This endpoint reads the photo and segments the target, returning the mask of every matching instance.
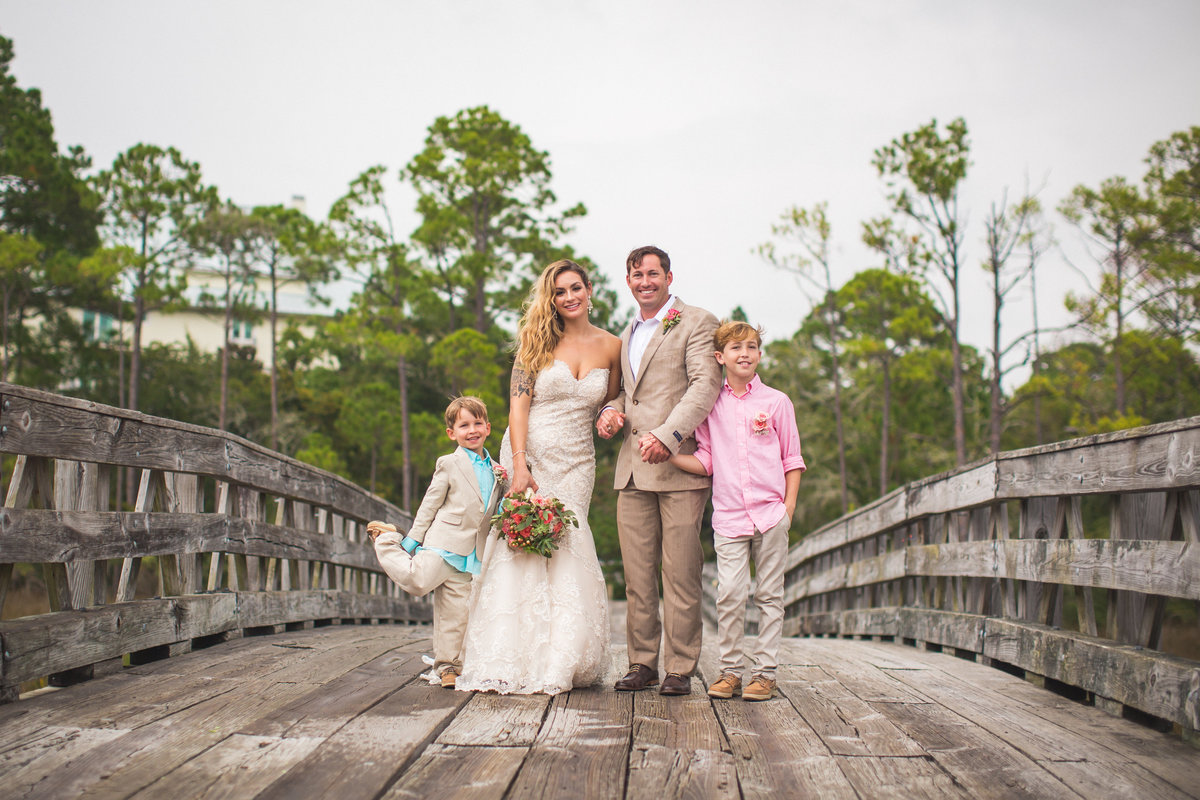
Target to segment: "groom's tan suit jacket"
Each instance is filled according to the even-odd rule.
[[[631,325],[622,334],[623,391],[610,405],[625,415],[624,439],[616,464],[615,488],[621,491],[618,500],[618,530],[626,583],[627,608],[626,621],[629,662],[658,670],[660,645],[666,672],[685,675],[694,673],[701,646],[701,573],[703,554],[699,537],[700,522],[711,483],[710,478],[685,472],[668,463],[643,463],[637,442],[649,431],[673,453],[692,454],[697,447],[692,432],[708,415],[720,390],[722,376],[714,355],[713,335],[719,323],[711,313],[675,298],[670,306],[679,312],[678,321],[668,329],[660,322],[644,352],[635,377],[630,360]],[[665,611],[660,621],[658,595],[660,562]]]
[[[718,325],[716,317],[706,310],[688,305],[676,297],[670,307],[680,312],[679,321],[668,330],[661,323],[646,348],[635,377],[630,361],[629,347],[632,323],[621,333],[623,391],[609,405],[625,415],[624,439],[616,465],[614,489],[637,488],[644,491],[676,491],[711,487],[711,479],[682,471],[668,464],[651,465],[642,461],[637,441],[647,432],[651,432],[673,453],[691,454],[697,448],[692,433],[711,411],[722,382],[721,370],[714,357],[713,335]]]

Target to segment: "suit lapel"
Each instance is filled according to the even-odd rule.
[[[652,336],[642,356],[637,372],[637,376],[634,382],[634,388],[636,389],[637,384],[646,373],[646,369],[655,353],[668,333],[660,321],[658,328]],[[669,308],[682,311],[682,304],[677,296]]]
[[[464,480],[471,486],[476,497],[478,498],[481,505],[483,501],[482,495],[472,462],[470,457],[464,449],[460,447],[456,453],[457,457],[456,462]]]
[[[630,387],[629,393],[632,394],[632,389],[635,385],[630,358],[630,342],[634,323],[630,323],[623,331],[621,337],[622,346],[621,353],[621,360],[622,374],[624,385]]]

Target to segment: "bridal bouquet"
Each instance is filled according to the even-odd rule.
[[[501,511],[492,517],[492,524],[510,548],[541,555],[547,558],[551,557],[568,524],[578,527],[578,521],[574,512],[566,509],[560,499],[542,497],[527,493],[506,497]]]

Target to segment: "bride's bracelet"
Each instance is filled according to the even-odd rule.
[[[518,450],[520,451],[517,451],[512,454],[512,458],[515,460],[516,456],[521,455],[525,455],[527,451],[523,450]]]

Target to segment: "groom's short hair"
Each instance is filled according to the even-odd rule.
[[[488,422],[488,413],[486,405],[480,398],[473,396],[460,396],[454,398],[447,407],[444,415],[447,429],[453,428],[460,412],[464,410],[468,412],[478,419]]]
[[[670,259],[668,254],[659,247],[649,245],[636,248],[632,250],[627,258],[627,275],[631,272],[633,268],[640,266],[643,259],[646,255],[656,255],[665,273],[670,273]]]

